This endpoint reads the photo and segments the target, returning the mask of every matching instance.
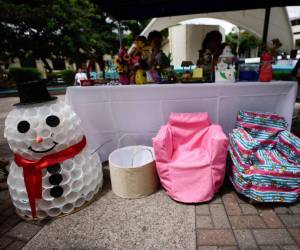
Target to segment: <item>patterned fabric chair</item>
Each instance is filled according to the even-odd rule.
[[[286,130],[287,124],[284,118],[276,114],[240,111],[238,115],[236,127],[229,135],[230,143],[229,149],[231,157],[231,166],[229,169],[229,176],[231,181],[238,192],[254,200],[262,202],[295,202],[299,196],[300,192],[300,139]]]

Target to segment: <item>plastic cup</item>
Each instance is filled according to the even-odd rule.
[[[88,201],[90,201],[94,196],[95,192],[93,191],[91,191],[87,194],[86,199]]]
[[[43,184],[42,184],[44,188],[45,189],[49,188],[53,186],[49,181],[49,177],[45,178],[43,178]]]
[[[10,189],[10,194],[11,192],[15,187],[15,178],[13,177],[11,177],[15,174],[11,172],[13,171],[11,171],[7,179],[7,184]],[[11,167],[10,169],[12,169]]]
[[[51,105],[50,108],[52,112],[53,113],[60,112],[61,108],[61,105],[65,105],[58,102],[56,103]]]
[[[71,178],[74,180],[78,180],[82,177],[83,173],[81,169],[82,168],[78,168],[74,170],[71,172]]]
[[[82,195],[87,196],[88,192],[89,194],[90,188],[88,185],[86,185],[82,188],[81,193]]]
[[[59,184],[62,185],[70,185],[71,180],[72,180],[70,172],[63,170],[61,173],[61,174],[63,178],[61,183]]]
[[[71,188],[70,184],[64,184],[66,185],[61,185],[62,189],[63,187],[64,192],[64,196],[68,195],[70,193],[71,189]]]
[[[36,108],[27,108],[24,113],[25,118],[26,117],[31,116],[36,116],[37,114],[38,113]]]
[[[54,196],[53,198],[50,194],[50,190],[52,190],[50,188],[46,188],[42,193],[42,198],[45,200],[50,201],[54,200]]]
[[[18,199],[21,200],[28,200],[28,196],[26,192],[24,191],[22,191],[18,193]]]
[[[74,163],[72,159],[70,159],[66,160],[64,163],[63,161],[62,167],[62,171],[71,171],[74,167]]]
[[[70,194],[66,196],[66,202],[69,203],[73,203],[79,198],[80,194],[77,192],[71,192]]]
[[[54,208],[56,207],[52,208],[51,208],[45,212],[49,215],[47,216],[54,217],[58,216],[61,212],[62,211],[58,208]]]
[[[83,157],[80,153],[80,155],[77,155],[74,160],[76,164],[81,165],[83,162]]]
[[[80,207],[85,203],[85,199],[82,197],[80,197],[75,203],[75,207]]]
[[[44,138],[43,144],[42,142],[44,149],[45,147],[45,150],[53,147],[54,146],[54,142],[52,138],[47,138],[45,140]]]
[[[89,182],[90,180],[90,175],[86,173],[85,173],[83,177],[83,182],[86,186]]]
[[[24,203],[24,202],[20,200],[16,200],[14,203],[15,207],[20,208],[18,209],[23,210],[28,209],[28,203]]]
[[[42,219],[47,217],[47,213],[43,211],[39,210],[37,212],[37,218]]]
[[[65,131],[61,131],[60,133],[55,133],[54,138],[55,141],[61,144],[64,144],[66,140],[67,135],[66,135]]]
[[[38,208],[40,208],[42,210],[46,210],[50,209],[53,205],[51,201],[45,200],[40,200],[40,202],[38,204]]]
[[[44,106],[42,107],[41,107],[38,109],[39,115],[41,119],[44,118],[45,118],[51,114],[52,113],[49,107],[45,106]]]
[[[74,208],[74,204],[70,203],[65,204],[62,208],[61,211],[65,214],[71,213],[73,211],[75,207]]]
[[[32,216],[31,210],[26,209],[25,211],[24,209],[25,216],[29,217],[33,217]]]
[[[66,201],[64,197],[61,197],[54,199],[52,203],[55,207],[62,207],[65,203]]]
[[[77,180],[73,182],[72,185],[72,189],[74,192],[78,192],[82,189],[83,185],[83,181],[81,180]]]
[[[25,191],[26,189],[25,188],[24,181],[20,179],[18,179],[16,180],[15,189],[20,192],[22,191]]]
[[[27,144],[22,140],[16,140],[15,145],[16,147],[20,149],[25,148],[29,148],[25,146],[27,146]]]

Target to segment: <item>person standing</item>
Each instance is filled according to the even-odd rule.
[[[161,80],[161,71],[169,67],[170,67],[170,61],[169,59],[161,49],[162,45],[162,34],[158,31],[151,31],[147,37],[149,45],[150,45],[151,49],[151,53],[147,60],[147,62],[149,69],[148,73],[149,77],[149,78],[153,78],[149,81],[160,82]]]
[[[215,30],[208,33],[207,34],[202,43],[202,50],[199,51],[200,54],[200,52],[205,53],[209,53],[212,55],[214,64],[216,64],[218,60],[218,58],[224,48],[226,44],[222,45],[222,35],[219,31]]]
[[[80,68],[79,67],[78,71],[75,76],[75,84],[73,85],[78,86],[82,85],[81,84],[81,80],[87,80],[87,77],[85,73],[81,71],[83,70]]]
[[[222,44],[222,35],[219,31],[215,30],[208,33],[207,34],[202,43],[202,48],[199,52],[199,58],[197,62],[197,67],[203,68],[203,77],[204,81],[209,82],[214,81],[214,70],[216,65],[218,61],[219,56],[222,52],[226,44]]]

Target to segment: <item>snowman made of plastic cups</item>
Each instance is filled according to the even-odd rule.
[[[4,136],[15,156],[14,160],[11,164],[7,181],[11,198],[18,214],[24,218],[35,219],[43,219],[47,217],[56,217],[62,214],[72,213],[75,209],[80,207],[92,199],[102,186],[103,180],[102,165],[97,153],[92,153],[86,144],[86,140],[80,128],[80,119],[70,107],[55,97],[50,96],[44,82],[36,81],[17,84],[20,101],[8,115],[5,122]]]

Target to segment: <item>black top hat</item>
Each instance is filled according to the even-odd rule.
[[[15,106],[33,104],[46,102],[51,101],[57,99],[57,97],[50,96],[46,86],[46,82],[42,80],[38,81],[34,81],[28,82],[17,83],[17,87],[19,98],[20,98],[20,102],[16,104],[14,104]]]

